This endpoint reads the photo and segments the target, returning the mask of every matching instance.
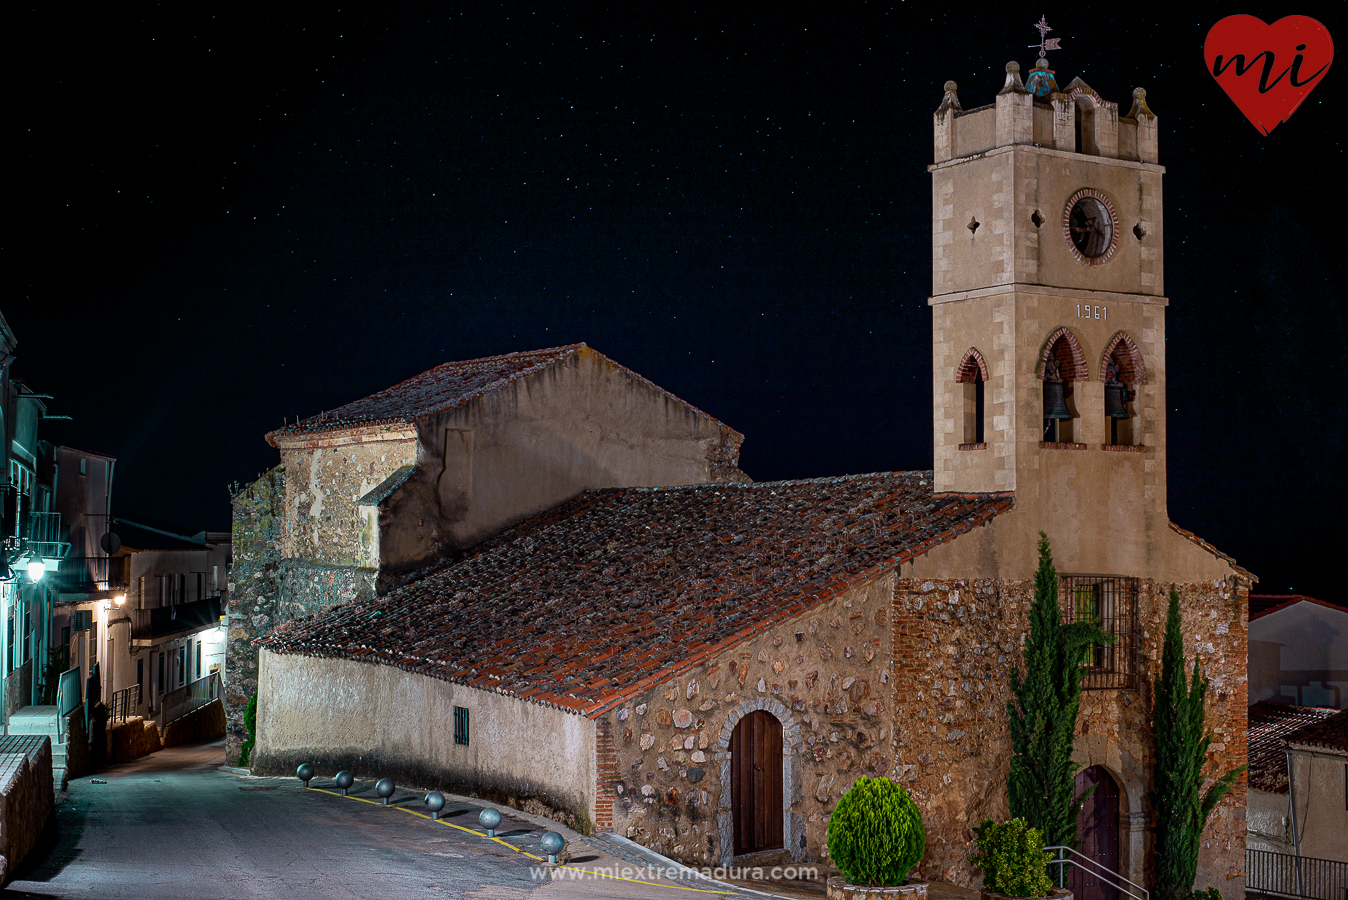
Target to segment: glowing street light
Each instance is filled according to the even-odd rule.
[[[35,582],[39,582],[45,573],[46,567],[42,557],[30,556],[25,567],[30,581]]]

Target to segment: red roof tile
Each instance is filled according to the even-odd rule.
[[[1249,707],[1248,744],[1249,783],[1252,788],[1274,793],[1286,793],[1288,789],[1286,759],[1283,751],[1287,737],[1308,725],[1312,727],[1331,717],[1342,719],[1345,715],[1332,709],[1305,707],[1261,701]]]
[[[756,484],[714,484],[667,488],[611,489],[587,492],[492,539],[466,559],[381,597],[348,604],[279,627],[260,642],[273,651],[327,657],[357,658],[455,682],[471,684],[592,715],[601,714],[639,686],[665,680],[734,645],[1011,508],[1010,494],[932,494],[930,473],[909,472]]]
[[[1313,724],[1306,725],[1284,737],[1287,743],[1293,745],[1318,747],[1337,751],[1348,752],[1348,709]]]
[[[500,389],[513,382],[582,353],[591,353],[632,377],[648,384],[675,400],[701,414],[706,414],[645,378],[604,356],[583,343],[445,363],[377,393],[271,432],[266,437],[271,444],[286,436],[387,423],[411,424],[422,417],[448,411],[476,398]]]

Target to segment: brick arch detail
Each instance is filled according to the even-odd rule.
[[[1108,364],[1113,356],[1117,354],[1121,365],[1120,381],[1126,384],[1145,384],[1147,379],[1145,367],[1141,354],[1132,338],[1124,331],[1120,330],[1108,342],[1101,357],[1099,368],[1099,380],[1105,383]]]
[[[971,347],[964,355],[956,371],[955,383],[972,383],[977,379],[986,383],[989,379],[988,371],[983,355],[975,348]],[[974,378],[976,371],[979,375],[979,379]]]
[[[1065,353],[1061,351],[1056,353],[1064,380],[1071,382],[1084,382],[1089,380],[1089,373],[1084,354],[1076,337],[1066,326],[1055,329],[1042,344],[1036,368],[1036,377],[1043,379],[1046,363],[1060,341],[1066,344],[1067,349]]]
[[[779,720],[782,727],[783,767],[783,803],[784,845],[794,860],[804,859],[806,848],[800,844],[805,834],[805,823],[802,816],[791,809],[793,803],[801,793],[801,785],[798,781],[805,773],[798,771],[796,760],[801,755],[802,741],[799,724],[784,703],[769,697],[742,701],[729,712],[713,745],[720,772],[720,795],[717,817],[720,845],[720,865],[731,866],[734,851],[733,828],[733,811],[731,807],[731,756],[729,748],[735,727],[749,713],[764,709]]]

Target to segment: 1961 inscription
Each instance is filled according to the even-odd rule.
[[[1107,320],[1107,307],[1102,305],[1076,304],[1077,318]]]

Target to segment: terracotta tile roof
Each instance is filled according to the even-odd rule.
[[[1344,612],[1348,610],[1341,606],[1304,595],[1291,594],[1287,595],[1260,595],[1250,594],[1249,599],[1249,620],[1253,621],[1271,613],[1279,611],[1304,601],[1337,611]]]
[[[511,695],[592,716],[846,590],[965,532],[1012,507],[1011,494],[933,495],[930,473],[910,472],[756,484],[742,483],[591,491],[497,536],[464,560],[381,597],[356,602],[280,626],[259,643],[278,652],[368,661]]]
[[[1214,546],[1194,533],[1183,528],[1172,521],[1169,527],[1174,531],[1208,552],[1225,561],[1239,574],[1249,579],[1251,583],[1257,582],[1258,578],[1237,563],[1234,558],[1219,550]]]
[[[1337,710],[1297,706],[1261,701],[1249,707],[1248,744],[1249,783],[1252,788],[1274,793],[1286,793],[1288,789],[1286,760],[1283,750],[1286,738],[1306,726],[1313,726],[1331,717],[1343,718],[1343,714],[1335,715]]]
[[[1287,735],[1285,739],[1288,744],[1321,748],[1343,752],[1348,752],[1348,709],[1316,723],[1307,725]]]
[[[445,363],[377,393],[271,432],[266,437],[274,446],[278,438],[353,427],[386,424],[410,424],[425,416],[447,411],[582,353],[594,354],[616,369],[650,385],[680,403],[705,416],[701,411],[634,372],[609,359],[583,343]]]

